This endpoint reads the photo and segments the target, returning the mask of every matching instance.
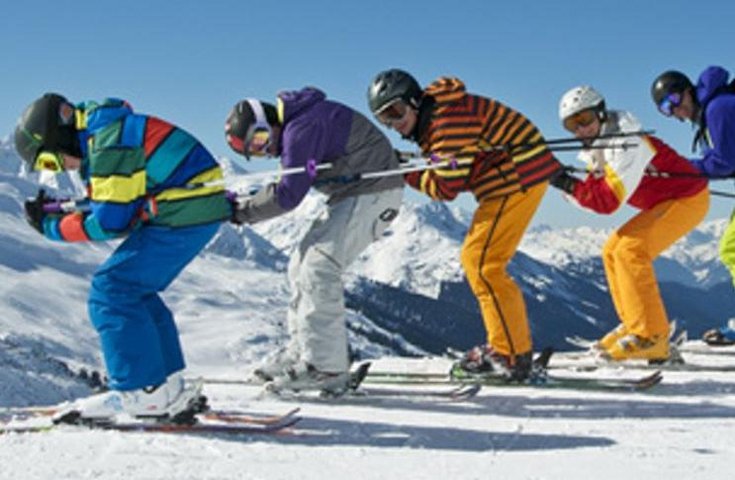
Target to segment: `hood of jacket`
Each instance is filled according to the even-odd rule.
[[[298,116],[302,112],[309,109],[312,106],[326,99],[326,94],[320,90],[314,87],[308,87],[295,91],[286,91],[278,93],[278,112],[280,123],[284,124],[294,117]]]
[[[725,89],[728,84],[729,74],[724,68],[717,66],[710,66],[701,73],[696,86],[696,94],[699,104],[704,108],[711,100]]]
[[[437,107],[441,108],[443,104],[455,102],[466,96],[466,90],[465,85],[460,79],[453,77],[441,77],[426,87],[424,91],[425,95],[429,95],[435,99]]]

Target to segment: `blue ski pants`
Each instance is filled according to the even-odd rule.
[[[174,229],[163,227],[144,227],[132,232],[94,274],[88,304],[89,317],[100,337],[101,345],[111,388],[117,390],[133,390],[162,383],[171,374],[183,369],[185,365],[177,328],[171,312],[163,302],[159,295],[199,253],[218,230],[219,223]]]

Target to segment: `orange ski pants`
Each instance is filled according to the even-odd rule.
[[[518,192],[505,196],[484,200],[479,204],[464,242],[461,253],[461,262],[469,284],[479,303],[487,335],[487,342],[499,353],[512,356],[532,351],[531,335],[521,289],[507,273],[506,267],[514,255],[521,240],[548,187],[548,183],[542,183],[522,192]]]
[[[653,261],[663,251],[698,225],[704,219],[709,207],[709,191],[705,189],[696,195],[662,202],[650,209],[640,212],[610,236],[603,249],[602,256],[609,288],[617,314],[629,333],[648,338],[657,335],[667,335],[669,331],[669,323],[655,276]]]

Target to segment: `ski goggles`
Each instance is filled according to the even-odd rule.
[[[57,173],[64,169],[64,164],[62,156],[57,153],[45,151],[41,151],[36,157],[33,167],[34,171],[48,170]]]
[[[259,129],[252,128],[246,136],[243,147],[245,156],[247,157],[251,156],[264,156],[267,154],[267,150],[271,142],[271,133],[270,128],[266,129],[261,128]]]
[[[587,109],[576,113],[564,119],[563,124],[564,128],[569,131],[572,132],[576,131],[577,128],[589,126],[591,124],[598,118],[597,112],[593,109]]]
[[[659,111],[664,115],[668,117],[672,116],[674,113],[674,109],[681,105],[683,99],[682,94],[683,93],[675,92],[666,95],[657,106]]]
[[[379,122],[387,126],[391,126],[391,124],[404,118],[409,107],[401,98],[397,98],[387,104],[374,114]]]

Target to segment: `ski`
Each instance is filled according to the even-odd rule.
[[[15,433],[37,433],[57,430],[62,431],[77,431],[81,429],[129,432],[147,432],[188,434],[229,434],[234,435],[243,434],[270,434],[281,433],[299,421],[301,417],[294,417],[287,422],[270,424],[210,423],[180,424],[172,423],[124,422],[117,422],[105,424],[85,425],[59,424],[47,423],[35,425],[19,424],[21,425],[6,424],[0,425],[0,434]]]
[[[714,355],[735,356],[735,345],[711,345],[701,341],[696,342],[692,341],[678,346],[679,352],[695,355]]]
[[[684,356],[672,347],[670,360],[662,362],[655,362],[651,363],[643,359],[636,359],[616,361],[607,360],[595,354],[589,350],[566,352],[558,352],[555,356],[555,361],[548,366],[554,370],[593,371],[608,368],[619,368],[635,370],[651,370],[697,372],[735,372],[735,364],[716,364],[687,361]]]
[[[431,373],[387,372],[373,372],[365,379],[365,383],[402,384],[408,385],[413,384],[465,384],[470,382],[482,386],[505,387],[513,388],[524,387],[547,389],[567,389],[613,391],[645,391],[660,383],[663,377],[660,371],[656,371],[650,374],[633,378],[616,378],[573,376],[562,376],[550,374],[541,375],[522,382],[509,382],[504,376],[468,376],[460,379],[452,378],[447,374]]]
[[[301,408],[297,407],[281,414],[261,415],[246,413],[240,410],[232,409],[208,409],[193,415],[193,419],[196,421],[204,419],[211,422],[234,423],[249,425],[276,425],[286,423],[299,416],[297,416]],[[12,421],[23,421],[36,418],[46,418],[51,417],[59,411],[58,407],[53,406],[49,407],[7,407],[0,410],[0,425],[8,423]]]
[[[434,399],[458,402],[468,400],[476,396],[483,387],[478,383],[472,383],[459,385],[451,388],[445,389],[392,389],[380,384],[386,382],[375,382],[374,379],[367,378],[365,383],[371,383],[371,387],[365,387],[359,391],[350,394],[351,397],[378,398],[388,398],[392,397],[397,398],[406,397],[417,398]]]
[[[469,400],[476,396],[483,387],[477,383],[449,385],[441,388],[432,385],[428,382],[417,382],[413,384],[400,382],[373,382],[366,378],[366,383],[371,383],[355,391],[349,390],[340,394],[323,393],[310,391],[298,392],[287,390],[262,392],[259,398],[269,398],[286,401],[323,403],[346,404],[366,404],[394,400],[400,400],[428,402],[461,402]],[[417,388],[403,388],[411,385]],[[391,388],[391,386],[401,386],[401,388]]]
[[[258,416],[249,414],[245,414],[241,411],[237,410],[213,409],[208,410],[199,414],[200,417],[208,420],[217,421],[228,423],[240,423],[256,425],[269,425],[286,423],[296,416],[300,411],[300,407],[296,407],[282,414]]]
[[[459,368],[452,367],[447,375],[436,371],[427,375],[443,381],[458,382],[476,381],[482,385],[487,385],[497,387],[527,387],[611,391],[642,391],[647,390],[660,383],[663,377],[661,371],[655,371],[650,374],[630,378],[575,375],[576,371],[568,368],[566,370],[574,375],[563,375],[560,370],[550,371],[556,367],[551,362],[557,355],[552,348],[546,347],[533,360],[533,365],[529,378],[521,382],[508,380],[507,375],[502,373],[487,373],[474,375]]]
[[[44,418],[14,418],[8,421],[0,422],[0,434],[11,433],[23,433],[46,432],[56,430],[64,431],[69,430],[77,431],[81,429],[96,430],[109,430],[127,432],[190,433],[195,434],[273,434],[282,432],[300,421],[301,417],[296,414],[300,409],[296,408],[282,415],[264,416],[255,416],[236,411],[213,411],[196,414],[194,423],[178,423],[142,420],[75,423],[53,423],[48,416]]]
[[[377,385],[365,386],[366,381],[370,378],[369,370],[372,362],[364,362],[351,372],[346,390],[339,392],[302,392],[287,390],[273,390],[266,387],[262,395],[269,395],[283,400],[320,401],[367,401],[394,398],[407,398],[427,400],[452,401],[465,401],[477,395],[481,389],[481,385],[470,383],[439,389],[426,388],[402,389],[390,388],[384,385]]]

